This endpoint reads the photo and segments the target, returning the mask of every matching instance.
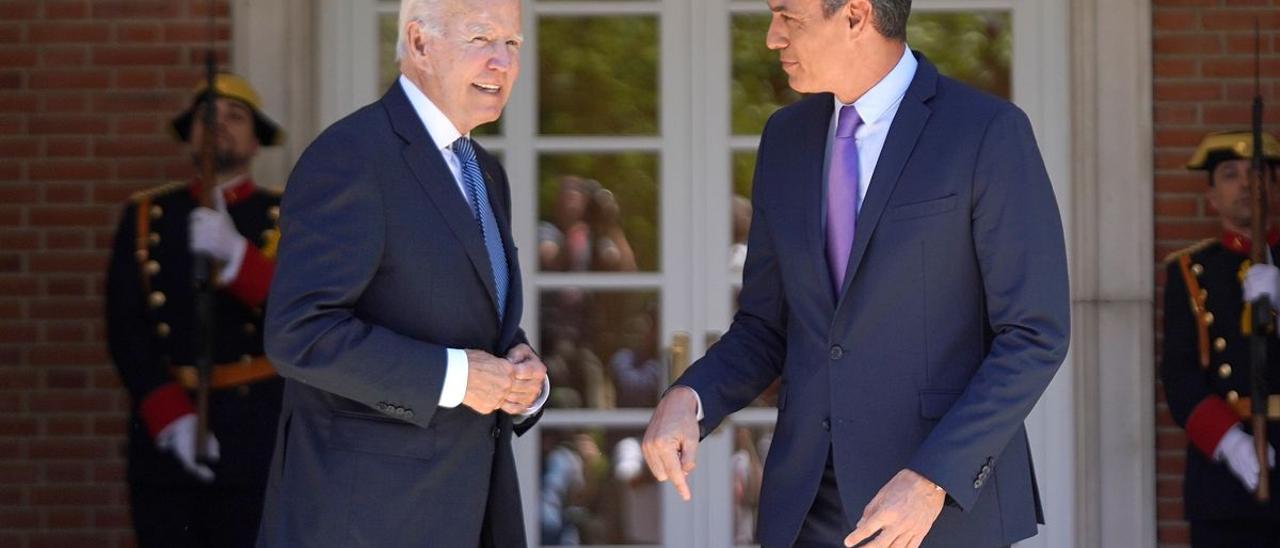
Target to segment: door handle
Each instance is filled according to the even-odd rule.
[[[690,351],[690,337],[687,332],[677,331],[672,336],[672,344],[667,348],[669,383],[674,382],[690,365],[689,359]]]

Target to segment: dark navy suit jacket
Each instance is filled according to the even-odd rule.
[[[517,254],[510,236],[510,196],[506,174],[493,157],[476,147],[509,262],[511,283],[503,322],[498,319],[493,281],[480,230],[448,167],[398,83],[383,98],[334,124],[310,145],[292,172],[283,200],[278,265],[266,316],[266,350],[287,382],[259,545],[285,547],[524,546],[523,521],[511,444],[512,420],[504,414],[479,415],[465,406],[438,408],[446,369],[446,348],[478,348],[500,355],[527,338],[519,328],[522,297]],[[515,428],[522,432],[538,419],[534,415]]]
[[[759,149],[753,189],[754,208],[739,311],[726,335],[676,382],[697,390],[706,416],[701,423],[704,435],[782,376],[778,421],[764,473],[758,534],[765,547],[792,544],[816,493],[830,449],[846,517],[854,524],[877,491],[898,471],[909,467],[944,488],[950,497],[923,546],[978,547],[1004,545],[1034,535],[1041,511],[1023,422],[1065,357],[1069,336],[1068,277],[1060,215],[1027,117],[1015,106],[941,76],[923,57],[894,119],[859,214],[842,295],[837,301],[825,262],[821,215],[824,190],[823,160],[833,103],[830,93],[813,96],[777,111],[767,123]]]

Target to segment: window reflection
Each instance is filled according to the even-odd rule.
[[[658,295],[656,291],[586,291],[578,289],[543,290],[540,312],[543,357],[553,382],[549,403],[554,408],[578,408],[605,409],[654,406],[665,385],[665,367],[659,350]]]
[[[734,431],[733,451],[730,456],[731,482],[733,510],[733,537],[735,545],[744,545],[757,544],[756,529],[761,481],[764,465],[772,439],[773,427],[757,427],[735,426]]]
[[[639,447],[643,430],[593,429],[543,430],[539,517],[541,544],[547,546],[622,544],[658,544],[661,536],[660,487],[645,464]]]
[[[658,250],[658,211],[657,156],[648,152],[600,155],[545,155],[540,158],[538,249],[539,269],[545,272],[583,271],[602,272],[656,271]]]

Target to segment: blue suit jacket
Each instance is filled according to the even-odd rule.
[[[830,93],[813,96],[777,111],[767,123],[759,149],[753,189],[754,208],[739,311],[726,335],[676,382],[697,390],[704,406],[703,435],[781,376],[778,420],[764,474],[758,534],[766,547],[792,544],[816,492],[830,447],[846,517],[855,524],[867,503],[896,472],[909,467],[946,489],[950,499],[923,545],[969,547],[1004,545],[1035,534],[1040,509],[1023,422],[1064,358],[1069,340],[1068,280],[1062,229],[1052,189],[1026,116],[1017,107],[941,76],[923,57],[893,122],[859,215],[841,300],[836,300],[825,261],[821,215],[824,190],[823,160],[833,103]]]
[[[524,546],[523,522],[511,445],[512,421],[502,413],[481,416],[464,406],[448,409],[437,407],[446,370],[446,347],[484,349],[498,356],[527,339],[519,327],[522,297],[517,253],[510,237],[510,195],[504,169],[480,147],[476,149],[509,260],[511,283],[504,321],[499,323],[490,266],[479,229],[449,169],[398,83],[380,100],[332,125],[310,145],[293,170],[283,199],[278,266],[268,302],[265,331],[267,352],[287,382],[259,546]],[[519,425],[521,432],[537,420],[534,416]]]

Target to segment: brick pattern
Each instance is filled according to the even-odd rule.
[[[103,273],[120,205],[132,192],[191,174],[185,149],[166,135],[168,119],[188,104],[190,87],[203,75],[203,56],[209,45],[209,12],[214,9],[214,45],[219,58],[225,62],[230,34],[228,0],[6,0],[0,3],[0,546],[22,548],[133,547],[123,475],[123,435],[129,402],[106,355],[102,314]]]
[[[1205,132],[1248,128],[1254,88],[1254,21],[1261,23],[1262,91],[1266,106],[1265,127],[1273,133],[1280,132],[1280,0],[1153,0],[1154,152],[1156,303],[1163,303],[1164,273],[1160,260],[1170,252],[1219,233],[1217,215],[1204,198],[1206,179],[1202,173],[1186,171],[1183,166]],[[1159,547],[1189,547],[1189,531],[1182,517],[1182,474],[1185,463],[1185,436],[1171,419],[1157,382],[1157,531]],[[1161,320],[1157,304],[1156,351],[1159,360]]]

